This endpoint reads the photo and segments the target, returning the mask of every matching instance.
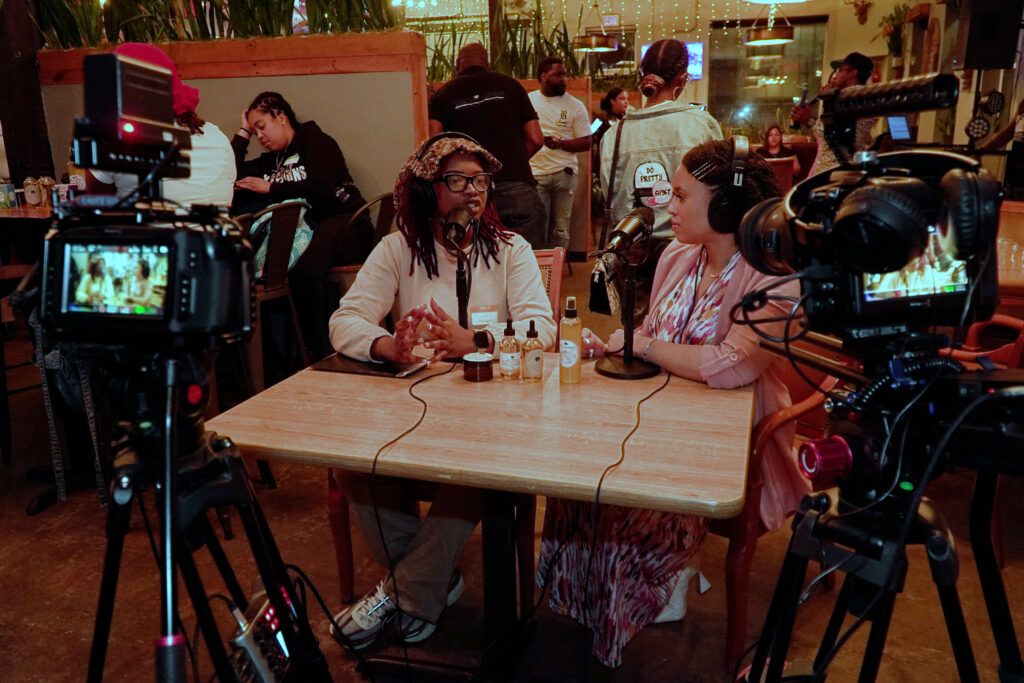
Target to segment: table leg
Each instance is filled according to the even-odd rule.
[[[514,515],[515,494],[493,490],[483,490],[481,506],[484,584],[484,610],[486,642],[483,665],[485,676],[488,680],[510,679],[514,676],[517,659],[517,641],[516,633],[518,623],[517,600],[518,584],[516,580],[516,533]]]

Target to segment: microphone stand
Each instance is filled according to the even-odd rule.
[[[615,251],[606,250],[597,254],[612,253],[623,261],[626,267],[626,276],[621,315],[624,333],[624,342],[622,358],[607,356],[597,361],[594,368],[598,373],[612,378],[633,380],[649,378],[660,373],[662,368],[654,364],[633,358],[634,307],[636,282],[635,278],[636,264],[631,263],[626,256]]]
[[[466,264],[467,258],[461,249],[456,249],[457,260],[456,283],[456,291],[458,303],[458,317],[460,326],[465,329],[469,329],[468,318],[468,310],[469,290],[467,277]]]

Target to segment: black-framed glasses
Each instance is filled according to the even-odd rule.
[[[460,173],[451,172],[443,175],[442,179],[448,189],[453,192],[460,192],[464,191],[469,183],[472,183],[473,188],[479,192],[487,191],[490,187],[492,178],[492,174],[488,173],[480,173],[472,176],[468,176]]]

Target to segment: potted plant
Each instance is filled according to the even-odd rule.
[[[880,34],[886,42],[890,58],[894,78],[901,78],[903,73],[903,65],[905,21],[906,16],[910,9],[907,3],[897,3],[890,14],[883,16],[879,23],[881,30]]]

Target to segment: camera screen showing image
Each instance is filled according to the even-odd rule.
[[[935,233],[929,235],[929,246],[922,254],[914,258],[902,269],[884,274],[863,273],[863,301],[867,303],[902,298],[925,297],[936,295],[954,295],[966,292],[970,283],[965,261],[952,258],[942,247]]]
[[[165,244],[66,243],[63,262],[64,270],[62,281],[65,285],[61,299],[61,311],[70,314],[93,314],[153,318],[163,318],[166,308],[170,247]]]

